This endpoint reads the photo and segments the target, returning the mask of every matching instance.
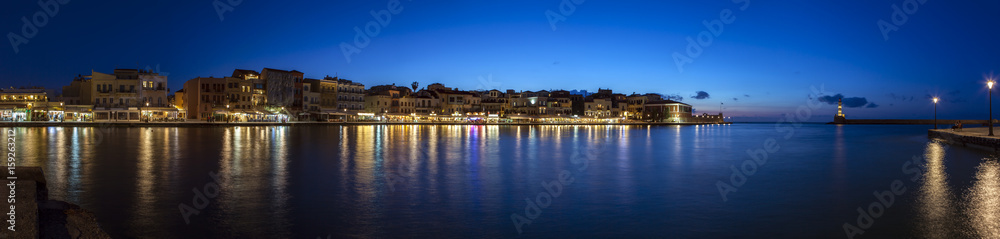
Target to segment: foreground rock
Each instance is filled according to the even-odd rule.
[[[16,224],[15,231],[3,230],[0,234],[0,238],[111,238],[100,227],[93,213],[81,208],[77,205],[61,201],[49,200],[45,179],[40,167],[15,167],[16,178],[15,183],[16,187],[15,192]]]

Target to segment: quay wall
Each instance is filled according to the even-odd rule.
[[[964,135],[958,134],[950,131],[950,129],[940,129],[936,130],[932,129],[928,131],[928,137],[944,140],[949,143],[954,144],[961,145],[965,147],[976,148],[996,152],[1000,152],[1000,138],[992,138],[980,136]]]

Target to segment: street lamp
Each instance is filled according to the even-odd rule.
[[[939,100],[937,97],[935,97],[933,98],[934,106],[934,129],[938,129],[938,127],[936,113],[937,104]]]
[[[988,89],[989,95],[989,122],[988,121],[989,127],[989,136],[994,136],[993,132],[992,111],[992,88],[994,84],[994,82],[991,78],[987,83],[989,90]]]

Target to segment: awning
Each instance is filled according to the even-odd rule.
[[[320,113],[334,115],[346,115],[346,113],[342,111],[332,110],[324,110]]]
[[[70,112],[88,112],[92,110],[92,107],[88,106],[66,106],[65,111]]]

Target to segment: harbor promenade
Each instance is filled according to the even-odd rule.
[[[950,143],[964,146],[972,148],[977,148],[994,152],[1000,152],[1000,136],[1000,127],[994,127],[994,136],[988,136],[988,127],[973,127],[957,130],[953,130],[949,128],[945,129],[932,129],[928,130],[928,137],[944,140]]]

